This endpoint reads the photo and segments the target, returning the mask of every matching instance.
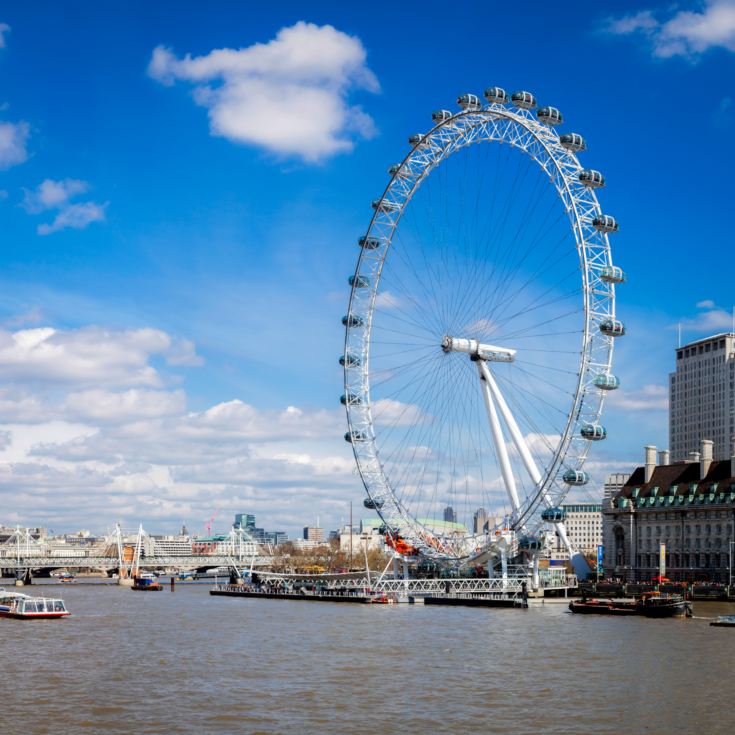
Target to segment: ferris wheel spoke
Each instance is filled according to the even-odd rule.
[[[515,319],[521,316],[525,316],[532,312],[550,307],[555,304],[558,304],[572,298],[577,299],[579,295],[576,289],[543,302],[537,303],[547,292],[539,296],[523,308],[507,316],[502,312],[495,318],[494,323],[498,329],[503,327]],[[511,303],[510,299],[506,304],[505,311]],[[568,276],[564,279],[566,280],[571,276]]]
[[[545,271],[552,271],[555,266],[564,261],[567,254],[565,251],[564,245],[569,242],[569,233],[565,232],[549,247],[547,242],[546,254],[536,266],[536,267],[522,284],[517,293],[521,293],[534,284],[542,276]],[[539,238],[537,245],[544,244],[545,238]],[[578,265],[574,272],[578,274]],[[561,214],[557,221],[561,221]]]
[[[439,367],[434,362],[434,371],[426,369],[419,374],[419,378],[412,381],[413,393],[403,401],[398,401],[389,395],[380,399],[385,402],[383,412],[393,410],[394,414],[393,420],[383,424],[381,430],[385,442],[389,443],[393,430],[400,426],[409,410],[419,411],[426,394],[434,388],[432,380],[435,380]],[[381,424],[380,418],[381,414],[380,410],[374,410],[374,424]],[[401,403],[401,407],[396,411],[395,402]],[[392,396],[398,396],[400,391],[396,390]],[[417,420],[423,418],[420,414]]]
[[[529,325],[523,327],[514,332],[502,333],[499,338],[506,342],[518,340],[524,335],[537,337],[550,336],[554,333],[533,332],[533,330],[546,326],[554,324],[562,319],[584,313],[583,309],[576,308],[561,315],[557,316]],[[576,332],[580,332],[580,330],[575,330]]]
[[[430,385],[438,385],[438,396],[431,409],[431,416],[432,420],[419,427],[418,436],[406,433],[403,444],[399,448],[401,453],[391,460],[404,467],[398,477],[402,482],[398,486],[405,488],[408,484],[404,481],[411,473],[420,451],[425,452],[425,466],[429,463],[431,449],[436,445],[436,439],[443,426],[448,408],[448,404],[443,394],[446,388],[447,381],[437,381],[436,372],[428,376]],[[410,451],[410,459],[402,456],[404,451]],[[415,492],[422,492],[422,483]],[[402,497],[404,491],[400,491]]]
[[[516,248],[515,258],[509,267],[507,261],[503,263],[503,269],[497,276],[497,281],[498,285],[495,298],[491,305],[494,311],[498,304],[502,302],[513,279],[534,252],[546,242],[548,242],[548,234],[550,230],[546,225],[546,217],[539,227],[539,231],[535,238],[530,238],[525,249]],[[564,242],[568,241],[568,232],[561,238]],[[556,224],[562,221],[562,214],[557,217]]]
[[[516,366],[521,366],[525,365],[542,368],[545,370],[577,377],[580,373],[578,371],[561,368],[554,366],[533,362],[517,357],[515,361]]]
[[[398,315],[392,311],[375,307],[373,311],[378,314],[382,314],[386,316],[386,318],[400,322],[405,325],[418,329],[420,334],[426,334],[426,324],[422,324],[412,319],[405,318]]]

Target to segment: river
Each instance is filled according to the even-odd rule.
[[[595,733],[731,733],[735,629],[710,627],[704,617],[735,613],[733,603],[695,603],[695,619],[659,620],[572,615],[559,603],[536,604],[528,610],[356,605],[210,597],[207,583],[178,583],[174,592],[142,593],[111,585],[34,585],[22,591],[37,595],[62,594],[73,616],[55,621],[0,620],[2,729],[23,735],[54,733],[134,734],[379,733]]]

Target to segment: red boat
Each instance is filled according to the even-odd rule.
[[[24,594],[0,590],[0,617],[29,620],[34,619],[49,619],[65,617],[70,614],[66,608],[63,600],[51,598],[35,598]]]

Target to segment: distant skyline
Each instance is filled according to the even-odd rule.
[[[615,345],[615,371],[622,383],[605,407],[608,440],[593,447],[587,467],[595,481],[578,500],[596,500],[607,473],[629,471],[642,461],[644,443],[667,447],[667,374],[673,370],[679,324],[684,342],[733,328],[733,247],[730,220],[735,122],[735,0],[699,3],[570,3],[563,7],[529,1],[508,8],[469,1],[447,17],[419,11],[418,3],[373,3],[371,14],[345,3],[281,3],[267,10],[238,2],[23,3],[5,7],[0,16],[0,217],[4,245],[0,253],[0,524],[45,525],[59,532],[143,524],[152,531],[202,530],[213,514],[255,513],[259,525],[295,536],[319,514],[326,529],[347,521],[351,500],[359,518],[364,495],[345,432],[340,365],[348,274],[355,270],[357,236],[364,232],[389,165],[406,154],[406,136],[429,128],[432,109],[455,109],[457,94],[494,85],[527,89],[564,112],[566,129],[582,133],[589,143],[582,162],[604,172],[608,184],[599,197],[622,224],[612,249],[630,280],[618,290],[618,313],[629,333]]]

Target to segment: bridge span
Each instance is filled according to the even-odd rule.
[[[91,571],[108,571],[119,570],[120,562],[117,557],[99,556],[39,556],[22,557],[0,557],[0,569],[13,573],[28,570],[35,572],[46,570],[69,569]],[[136,562],[136,567],[149,570],[162,569],[180,571],[193,571],[232,566],[233,561],[239,566],[253,566],[257,568],[271,565],[273,561],[272,556],[258,556],[254,558],[238,559],[233,560],[232,555],[215,555],[165,556],[141,557]]]

